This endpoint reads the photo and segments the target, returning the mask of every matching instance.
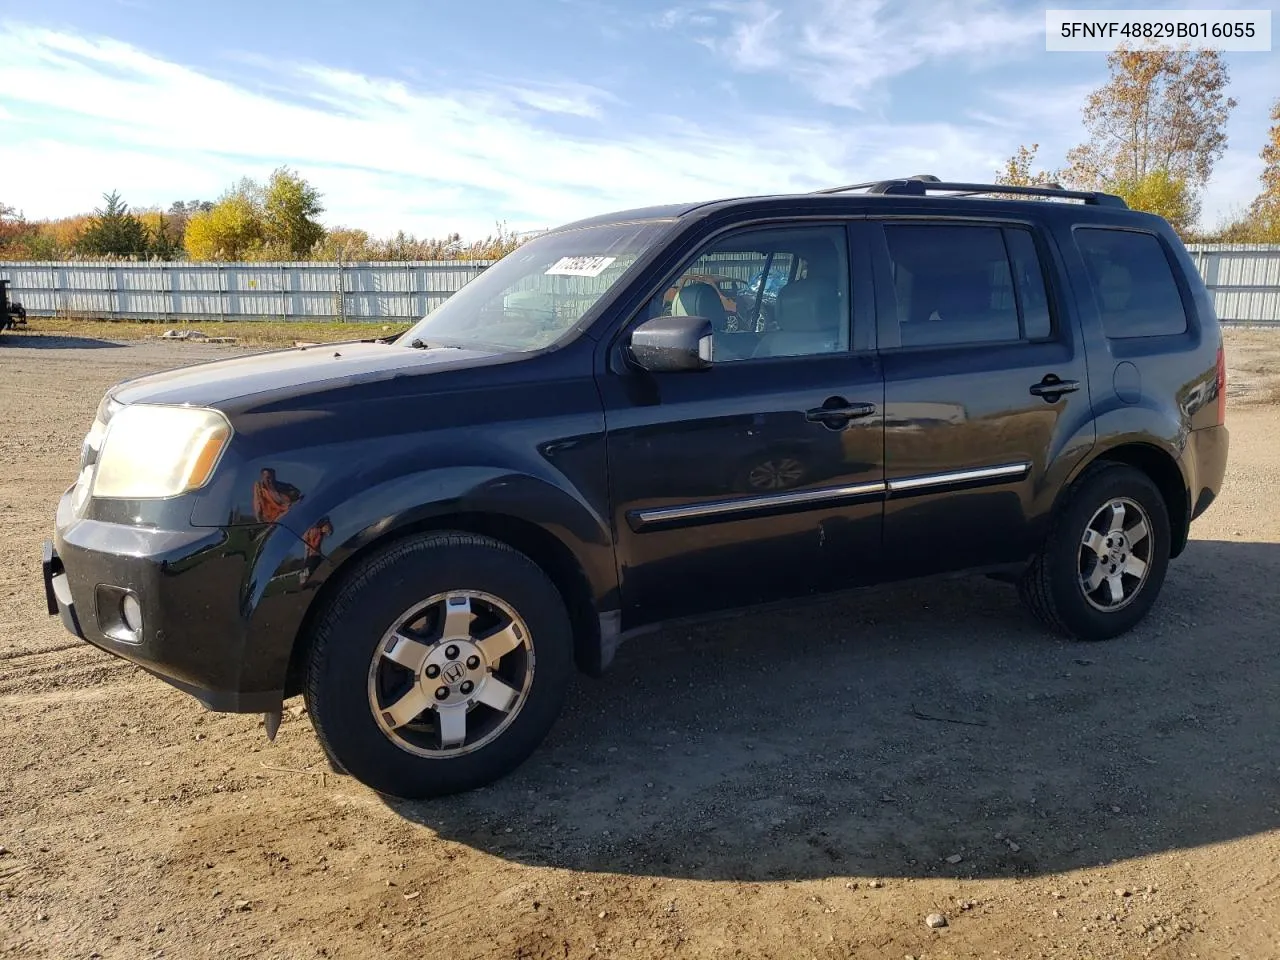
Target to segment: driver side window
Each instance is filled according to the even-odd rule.
[[[650,303],[648,315],[706,316],[714,330],[714,358],[716,362],[841,352],[849,348],[849,275],[845,229],[838,226],[752,229],[718,238],[696,255],[673,283]]]

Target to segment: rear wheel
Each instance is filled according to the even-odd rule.
[[[572,669],[572,630],[559,593],[536,563],[498,541],[467,534],[433,534],[401,542],[362,562],[335,594],[317,620],[308,669],[306,699],[319,739],[335,762],[365,784],[385,794],[412,799],[452,793],[489,783],[518,766],[546,735],[560,709]]]
[[[1033,613],[1050,628],[1084,640],[1106,640],[1130,629],[1144,617],[1158,597],[1167,569],[1171,539],[1167,508],[1159,489],[1146,474],[1125,464],[1104,462],[1093,465],[1077,480],[1044,545],[1019,581],[1020,594]]]

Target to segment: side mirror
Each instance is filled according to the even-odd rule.
[[[630,351],[633,359],[642,368],[651,372],[672,372],[704,370],[712,365],[713,326],[708,318],[688,316],[662,316],[647,321],[633,330],[630,341]]]

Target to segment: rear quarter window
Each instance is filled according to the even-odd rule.
[[[1076,242],[1083,258],[1094,298],[1100,314],[1105,335],[1112,339],[1155,337],[1181,334],[1187,330],[1187,317],[1184,304],[1170,263],[1163,245],[1155,235],[1141,232],[1099,228],[1078,228],[1075,232]]]

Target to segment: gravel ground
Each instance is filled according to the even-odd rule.
[[[634,640],[605,679],[580,682],[548,743],[514,775],[487,790],[427,804],[390,803],[326,769],[299,701],[292,701],[276,744],[266,743],[259,718],[206,713],[195,701],[68,636],[45,612],[37,558],[58,494],[74,476],[78,444],[105,387],[124,376],[236,353],[235,348],[8,335],[0,343],[0,521],[0,956],[63,958],[657,957],[868,958],[1272,958],[1280,956],[1280,611],[1280,444],[1280,335],[1230,331],[1232,459],[1226,487],[1171,570],[1161,601],[1139,630],[1105,645],[1076,645],[1047,638],[1022,611],[1011,588],[983,579],[911,584]]]

